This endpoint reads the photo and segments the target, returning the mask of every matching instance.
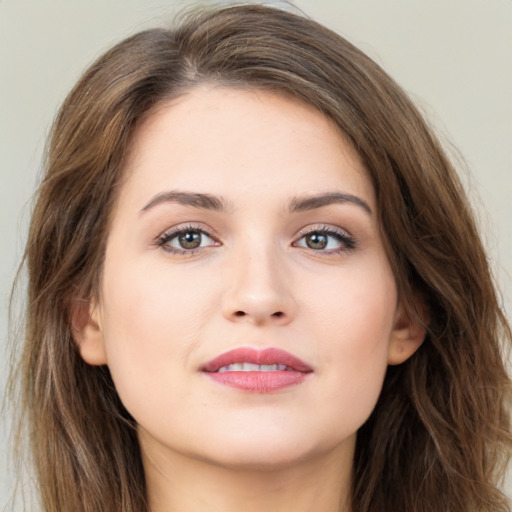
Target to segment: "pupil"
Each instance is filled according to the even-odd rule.
[[[199,247],[201,243],[201,234],[196,231],[188,231],[179,235],[179,239],[180,245],[184,248],[189,249],[193,249]]]
[[[327,238],[325,235],[318,233],[312,233],[312,234],[306,236],[306,243],[309,248],[316,249],[324,249],[327,245]]]

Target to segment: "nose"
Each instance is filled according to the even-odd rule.
[[[258,254],[245,252],[234,255],[234,261],[226,277],[228,285],[222,300],[222,312],[225,318],[233,322],[246,322],[256,325],[285,325],[292,321],[295,314],[296,305],[291,288],[290,277],[285,264],[279,256],[270,252],[258,251]]]

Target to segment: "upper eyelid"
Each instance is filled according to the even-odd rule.
[[[167,236],[172,236],[184,231],[191,230],[197,230],[218,241],[220,237],[214,229],[200,222],[185,222],[187,223],[178,224],[167,229],[161,232],[157,237],[157,239]]]
[[[161,249],[170,254],[186,256],[191,256],[208,247],[223,245],[211,233],[201,227],[190,224],[182,226],[178,225],[161,232],[154,241],[154,245],[159,249]],[[171,247],[170,242],[177,238],[180,233],[186,232],[187,231],[198,231],[207,236],[214,244],[205,247],[189,248],[185,248]]]
[[[313,225],[303,228],[297,233],[297,237],[301,237],[311,233],[318,232],[325,232],[333,234],[346,235],[347,237],[354,238],[352,234],[347,230],[338,226],[326,225]]]
[[[196,231],[201,233],[211,239],[216,241],[215,237],[205,230],[197,228],[191,227],[186,228],[164,231],[159,237],[159,239],[165,238],[171,240],[177,237],[181,233],[189,231]]]
[[[184,222],[168,228],[161,232],[156,238],[156,240],[160,240],[165,237],[177,235],[179,233],[188,230],[195,230],[200,231],[217,242],[222,242],[222,237],[217,231],[207,224],[199,221],[198,222],[191,221],[187,222]],[[293,244],[302,237],[314,232],[326,232],[331,234],[335,234],[349,238],[354,239],[354,236],[346,229],[338,226],[327,224],[311,224],[313,225],[305,226],[297,231],[293,238]]]
[[[339,242],[346,247],[343,250],[351,250],[357,248],[359,244],[358,240],[348,231],[338,226],[327,225],[319,226],[315,226],[311,225],[309,230],[307,227],[300,231],[292,243],[292,246],[302,248],[303,246],[299,244],[301,240],[308,235],[314,233],[325,233],[329,236],[337,238]],[[328,254],[339,252],[341,249],[322,249],[317,252],[319,253]]]

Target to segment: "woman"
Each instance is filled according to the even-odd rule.
[[[89,68],[61,107],[49,146],[46,175],[39,190],[26,253],[29,276],[27,339],[22,360],[23,420],[29,427],[31,447],[44,511],[238,510],[407,511],[505,511],[509,505],[497,487],[510,451],[509,384],[501,354],[502,342],[510,342],[510,330],[498,306],[481,243],[459,181],[435,137],[400,88],[374,63],[346,41],[310,20],[259,5],[197,11],[172,30],[147,30],[117,45]]]

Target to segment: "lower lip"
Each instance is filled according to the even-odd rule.
[[[309,373],[294,371],[271,371],[267,372],[263,371],[249,372],[237,371],[227,372],[206,372],[206,375],[213,380],[221,384],[235,388],[255,393],[270,393],[275,391],[302,383]]]

